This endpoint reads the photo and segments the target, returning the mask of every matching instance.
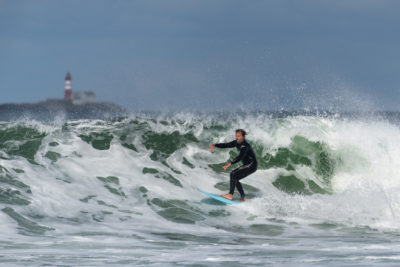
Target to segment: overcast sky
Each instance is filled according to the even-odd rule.
[[[98,101],[111,101],[133,110],[227,110],[326,109],[365,110],[399,110],[400,92],[400,1],[368,0],[263,1],[205,0],[158,1],[80,0],[63,1],[53,0],[0,0],[0,103],[19,102],[35,102],[51,98],[62,98],[64,93],[64,79],[67,71],[72,73],[72,90],[77,91],[94,90]]]

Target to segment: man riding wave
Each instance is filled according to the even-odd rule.
[[[245,137],[248,134],[242,129],[237,129],[235,132],[236,136],[236,140],[226,143],[222,143],[212,144],[209,149],[211,153],[215,147],[222,148],[231,148],[236,147],[239,152],[239,155],[231,161],[226,164],[223,168],[225,170],[237,162],[242,161],[243,165],[233,170],[230,174],[230,189],[228,194],[220,195],[228,200],[232,200],[235,188],[236,186],[241,196],[240,201],[245,201],[246,199],[244,191],[241,184],[239,180],[240,180],[246,177],[257,170],[257,161],[254,153],[249,143],[246,142]]]

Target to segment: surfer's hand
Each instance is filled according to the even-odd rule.
[[[231,163],[229,163],[224,166],[223,167],[224,171],[225,170],[231,166]]]
[[[215,144],[212,144],[209,149],[210,152],[212,152],[215,146]]]

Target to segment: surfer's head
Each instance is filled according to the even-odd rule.
[[[246,131],[245,131],[242,129],[238,129],[234,132],[236,132],[236,140],[240,145],[244,140],[246,135],[247,135]]]

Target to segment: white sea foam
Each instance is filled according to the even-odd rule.
[[[65,245],[70,241],[73,247],[83,243],[102,246],[128,246],[129,242],[146,248],[140,258],[147,259],[143,254],[155,255],[153,249],[165,240],[165,233],[184,234],[175,238],[179,242],[208,244],[204,251],[197,247],[197,251],[208,252],[207,258],[193,252],[193,263],[202,260],[215,262],[224,261],[230,257],[222,248],[234,238],[248,239],[266,249],[276,250],[273,242],[257,239],[262,237],[271,239],[275,236],[285,239],[327,231],[334,236],[338,234],[335,229],[366,227],[382,232],[387,231],[397,232],[400,227],[398,218],[400,213],[400,131],[397,125],[386,121],[378,121],[300,116],[276,119],[264,114],[232,116],[225,120],[220,117],[180,114],[175,117],[162,116],[153,118],[139,115],[117,122],[83,120],[64,123],[45,124],[37,122],[18,122],[1,125],[1,130],[23,125],[45,134],[32,162],[20,155],[11,155],[8,149],[2,150],[10,159],[0,159],[0,164],[15,179],[29,186],[31,194],[14,185],[2,183],[2,187],[20,191],[22,198],[29,201],[30,205],[16,205],[0,202],[0,209],[11,208],[18,215],[41,226],[54,229],[45,231],[38,237],[32,237],[30,227],[6,212],[0,213],[2,228],[0,232],[1,240],[9,242],[37,242],[45,237],[54,238]],[[291,163],[293,168],[278,166],[262,167],[242,182],[259,189],[247,202],[234,206],[219,206],[207,201],[197,188],[218,194],[224,193],[215,186],[229,181],[228,173],[214,171],[213,164],[228,161],[231,150],[216,150],[211,154],[207,149],[211,143],[233,140],[235,128],[245,128],[249,133],[248,140],[259,149],[259,162],[267,159],[267,155],[276,156],[283,147],[294,151],[296,137],[301,137],[311,144],[321,144],[322,150],[314,150],[309,153],[326,153],[332,160],[331,173],[325,177],[315,169],[315,156],[310,157],[313,166]],[[306,183],[311,180],[326,190],[327,194],[290,194],[273,184],[279,177],[291,175]],[[90,141],[85,141],[84,136],[91,136],[103,142],[106,135],[113,136],[108,149],[99,149]],[[182,260],[182,256],[168,252],[162,257],[165,264]],[[162,140],[162,134],[168,135],[177,131],[180,141],[175,145],[173,139]],[[221,256],[211,254],[213,241],[221,244]],[[365,257],[366,260],[383,259],[381,255]],[[48,156],[49,151],[58,153],[56,160]],[[21,146],[23,139],[7,141]],[[295,240],[286,246],[298,248]],[[176,179],[182,186],[177,186],[172,179]],[[124,142],[136,148],[124,147]],[[298,156],[308,155],[303,150]],[[171,144],[172,148],[159,148]],[[312,149],[311,145],[299,149]],[[149,139],[153,133],[156,140]],[[385,258],[396,260],[391,255]],[[92,133],[103,133],[99,137]],[[172,245],[174,238],[168,240]]]

